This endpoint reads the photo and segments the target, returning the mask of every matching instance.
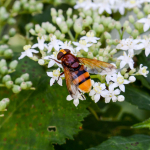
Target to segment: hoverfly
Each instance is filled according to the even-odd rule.
[[[57,81],[58,81],[61,75],[65,74],[66,84],[68,90],[73,99],[76,99],[81,92],[82,91],[86,93],[90,91],[92,85],[89,73],[93,73],[95,74],[99,73],[103,70],[106,70],[107,68],[111,70],[114,69],[116,69],[116,67],[111,64],[101,61],[87,58],[79,57],[74,56],[69,49],[61,49],[57,55],[57,59],[62,61],[60,62],[56,60],[55,60],[56,62],[62,64],[63,68],[64,68],[64,72],[61,73]]]

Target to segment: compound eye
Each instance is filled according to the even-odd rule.
[[[57,55],[57,59],[59,60],[63,57],[64,53],[63,52],[59,52]]]
[[[70,53],[70,50],[68,49],[63,49],[67,52],[65,53]]]

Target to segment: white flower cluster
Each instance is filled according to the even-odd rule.
[[[89,93],[89,96],[96,102],[98,102],[102,96],[104,98],[106,103],[110,103],[111,98],[113,102],[119,101],[123,101],[125,99],[123,95],[120,95],[120,91],[125,92],[125,84],[128,84],[133,82],[137,79],[133,76],[136,75],[142,75],[146,77],[148,73],[147,68],[145,65],[143,68],[141,63],[140,68],[135,74],[133,57],[134,55],[134,51],[144,48],[147,57],[150,52],[150,47],[145,44],[150,42],[145,42],[150,39],[149,38],[145,39],[137,39],[127,38],[129,39],[124,39],[119,42],[121,43],[117,45],[116,48],[121,50],[128,51],[127,53],[123,51],[123,55],[118,57],[117,59],[120,60],[120,64],[117,68],[118,70],[113,69],[113,70],[106,69],[99,74],[97,75],[101,77],[101,82],[96,82],[92,81],[92,89]],[[48,64],[48,69],[56,64],[59,68],[51,72],[47,72],[47,76],[51,77],[50,82],[50,86],[52,86],[56,81],[61,87],[62,85],[62,78],[64,77],[63,73],[61,74],[62,67],[60,63],[57,59],[57,53],[58,53],[60,49],[70,49],[73,54],[76,55],[81,50],[85,50],[83,51],[88,52],[90,47],[100,39],[96,37],[94,37],[93,31],[91,31],[86,34],[86,36],[81,37],[80,41],[78,42],[72,42],[75,46],[71,45],[71,41],[67,42],[67,41],[63,43],[61,40],[57,40],[55,35],[54,37],[54,34],[51,38],[51,42],[47,43],[45,43],[44,37],[38,38],[38,43],[34,44],[32,47],[29,45],[24,46],[24,48],[25,52],[22,52],[21,56],[18,58],[21,59],[26,56],[31,57],[29,58],[34,59],[34,54],[31,53],[38,53],[40,52],[32,48],[34,48],[38,47],[43,57],[38,60],[40,65],[44,65]],[[80,93],[78,97],[78,98],[73,100],[76,107],[79,103],[79,99],[84,100]],[[127,69],[124,67],[128,64],[131,70],[129,74],[126,73]],[[72,100],[73,98],[69,95],[68,97],[67,95],[67,100]],[[116,66],[118,64],[112,64]]]
[[[124,15],[125,11],[125,9],[130,9],[135,7],[139,7],[140,8],[142,3],[149,2],[150,2],[150,0],[92,0],[94,1],[90,0],[79,0],[75,3],[77,4],[73,7],[76,9],[80,9],[81,8],[85,10],[86,11],[90,9],[96,10],[97,8],[100,15],[101,14],[105,11],[109,14],[112,14],[112,11],[115,12],[119,11],[121,15]]]

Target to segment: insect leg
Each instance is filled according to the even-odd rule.
[[[54,82],[53,85],[57,83],[60,78],[60,75],[61,77],[64,73],[63,71],[59,76],[57,81]]]
[[[77,91],[81,94],[81,95],[84,100],[85,100],[85,98],[83,94],[82,94],[80,90]]]
[[[60,64],[62,63],[54,59],[49,57],[49,59],[51,59]]]

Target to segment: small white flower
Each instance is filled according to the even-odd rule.
[[[67,98],[66,98],[69,101],[73,100],[73,102],[74,104],[77,107],[79,103],[79,98],[80,100],[85,100],[85,98],[84,95],[81,96],[81,94],[78,95],[78,98],[77,98],[73,100],[72,96],[70,95],[67,96]],[[83,97],[82,97],[83,96]]]
[[[76,1],[76,6],[75,4],[74,9],[76,9],[83,8],[85,5],[85,1],[83,0],[80,0]]]
[[[38,37],[37,36],[38,43],[34,44],[32,47],[32,48],[36,48],[37,47],[41,50],[43,50],[45,46],[46,49],[48,47],[46,46],[48,45],[44,44],[45,40],[43,36],[42,35],[41,39]]]
[[[149,31],[150,25],[150,13],[147,18],[143,18],[137,21],[137,22],[142,23],[144,23],[144,26],[143,29],[145,33],[148,29]]]
[[[71,41],[67,42],[66,40],[65,42],[60,44],[60,48],[63,49],[68,49],[72,52],[70,53],[74,53],[75,52],[71,44]]]
[[[107,85],[111,79],[111,77],[114,75],[112,74],[116,74],[117,70],[115,69],[111,69],[107,68],[101,72],[100,75],[106,75],[106,79]],[[112,63],[115,67],[116,67],[116,65]]]
[[[107,93],[105,97],[105,103],[109,103],[112,98],[112,101],[115,102],[117,101],[117,95],[121,94],[120,93],[120,90],[118,89],[114,90],[114,87],[110,85],[109,87],[109,91],[107,91]]]
[[[53,52],[53,54],[49,56],[44,57],[44,59],[46,59],[50,60],[48,64],[48,68],[52,67],[54,64],[57,64],[61,69],[62,67],[63,66],[55,61],[56,60],[59,62],[57,59],[57,56],[58,52]],[[51,60],[51,58],[52,58],[52,59]]]
[[[89,47],[93,44],[86,44],[88,43],[84,40],[80,40],[78,44],[78,42],[73,42],[73,44],[77,46],[76,48],[77,52],[82,49],[87,52],[88,52],[88,47]]]
[[[143,48],[143,44],[139,43],[142,41],[139,39],[137,39],[135,40],[131,38],[126,38],[128,39],[124,39],[120,41],[120,45],[119,43],[116,48],[119,49],[124,50],[128,50],[128,51],[133,53],[133,50],[138,50]]]
[[[85,37],[84,35],[81,39],[81,40],[85,40],[88,44],[88,42],[97,43],[97,39],[98,40],[101,38],[94,37],[94,33],[92,32],[88,32]]]
[[[150,53],[150,38],[145,38],[147,39],[142,40],[143,47],[145,50],[145,54],[147,58]]]
[[[50,79],[50,86],[52,86],[54,84],[55,81],[55,79],[60,86],[62,86],[62,78],[61,77],[64,77],[64,75],[61,76],[60,78],[59,78],[59,75],[60,75],[60,68],[58,68],[57,70],[53,70],[53,72],[47,72],[47,74],[49,77],[53,77]],[[60,79],[58,80],[58,78]],[[57,81],[58,80],[58,81]]]
[[[139,0],[128,0],[125,5],[127,6],[125,7],[130,9],[135,7],[139,7],[140,9],[141,5],[141,4]]]
[[[139,74],[143,75],[144,77],[147,77],[147,74],[149,73],[149,71],[147,71],[147,69],[148,67],[147,66],[143,66],[143,64],[140,64],[140,68],[138,72]],[[143,66],[143,67],[142,66]]]
[[[119,95],[118,97],[118,101],[122,102],[123,100],[124,102],[125,98],[123,95]]]
[[[111,79],[114,83],[110,86],[118,87],[118,85],[121,91],[125,92],[125,88],[124,84],[128,84],[131,82],[125,79],[124,78],[120,73],[119,71],[118,74],[114,74],[112,78]]]
[[[93,96],[93,99],[95,102],[96,103],[99,101],[101,96],[104,97],[105,97],[106,93],[107,93],[105,89],[106,89],[106,87],[104,83],[102,85],[100,82],[96,82],[95,84],[94,82],[93,89],[90,91],[89,96]]]
[[[136,78],[134,76],[130,76],[129,79],[129,80],[131,83],[136,81]]]
[[[133,56],[133,54],[132,53],[128,53],[128,56],[124,51],[123,56],[119,56],[117,59],[121,60],[120,67],[121,68],[122,68],[127,64],[129,64],[129,66],[132,70],[133,68],[134,62],[132,58]]]
[[[21,59],[25,57],[26,56],[31,57],[32,59],[33,55],[32,53],[38,53],[40,52],[36,50],[31,47],[31,45],[26,45],[22,48],[26,51],[25,52],[21,52],[21,56],[17,59]]]
[[[99,14],[101,14],[105,11],[109,14],[113,13],[112,12],[111,9],[111,5],[110,5],[108,0],[104,0],[98,4],[97,5],[98,9],[99,8],[98,12],[99,10]]]
[[[57,40],[55,35],[54,35],[50,38],[51,40],[52,41],[48,44],[48,48],[46,49],[48,49],[48,53],[51,52],[52,48],[55,47],[53,48],[57,51],[59,51],[60,47],[59,44],[60,46],[63,42],[59,40]]]

